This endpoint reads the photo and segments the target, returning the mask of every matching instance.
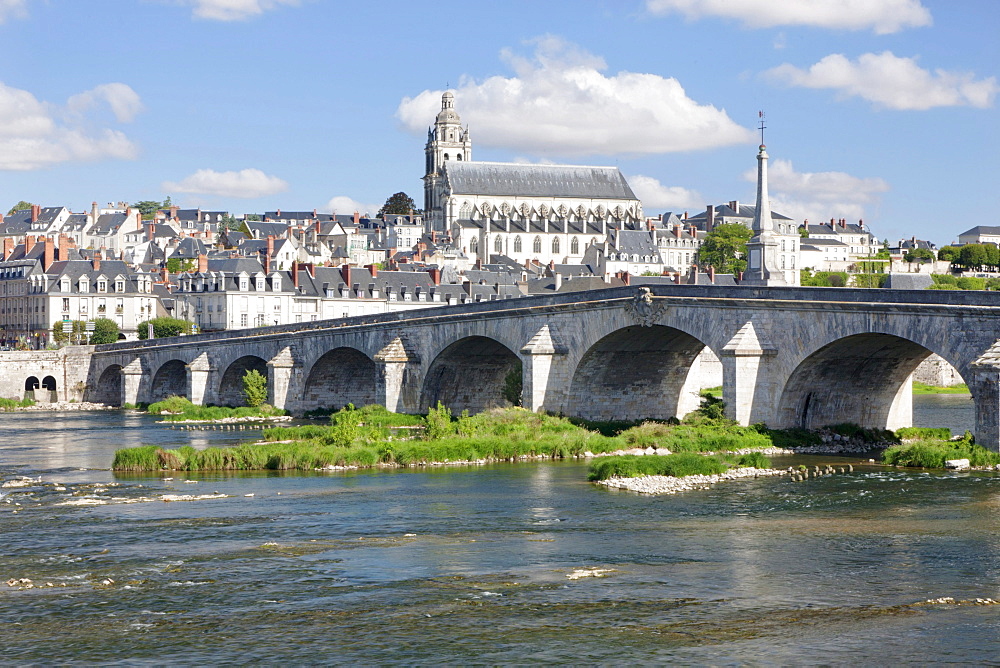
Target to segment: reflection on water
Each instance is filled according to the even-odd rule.
[[[855,472],[794,483],[786,479],[743,480],[674,496],[649,498],[587,484],[585,463],[573,462],[306,475],[267,473],[122,476],[78,467],[107,467],[115,447],[155,442],[172,448],[195,438],[221,443],[240,439],[240,433],[170,431],[146,417],[119,413],[54,416],[1,415],[0,476],[31,472],[37,479],[1,499],[0,619],[5,662],[150,663],[524,663],[528,662],[826,664],[947,661],[990,664],[1000,655],[1000,607],[968,604],[918,604],[931,598],[952,597],[958,602],[1000,597],[1000,478],[992,474],[907,471],[855,464]],[[839,462],[834,456],[780,459],[776,464]],[[33,588],[2,585],[9,578],[30,578]],[[184,496],[201,500],[164,502],[164,495]],[[593,574],[570,579],[575,570]]]
[[[971,432],[975,432],[975,413],[974,404],[970,395],[966,394],[941,394],[937,395],[913,395],[913,426],[920,427],[947,427],[951,429],[953,435],[961,435],[967,430]]]

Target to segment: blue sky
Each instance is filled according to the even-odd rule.
[[[1000,223],[1000,135],[997,97],[1000,62],[1000,2],[993,0],[621,0],[346,3],[316,0],[0,0],[0,206],[4,211],[19,200],[83,211],[92,202],[172,198],[176,204],[241,213],[270,210],[373,211],[391,194],[403,189],[422,205],[423,144],[446,85],[456,92],[456,109],[471,127],[474,159],[618,165],[639,195],[647,213],[701,211],[707,203],[754,200],[758,109],[766,112],[772,208],[798,220],[863,219],[880,238],[915,236],[945,245],[970,226]]]

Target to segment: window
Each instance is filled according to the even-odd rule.
[[[536,236],[533,241],[533,252],[537,254],[542,252],[541,251],[542,244],[540,236]]]
[[[70,302],[69,298],[63,298],[62,301],[62,309],[64,312],[68,312],[70,308]]]
[[[558,237],[554,237],[552,243],[552,252],[557,255],[560,251],[560,241]]]
[[[98,284],[98,292],[104,293],[107,292],[107,282],[104,280],[99,280],[97,286]]]
[[[478,254],[478,239],[474,237],[470,241],[470,252],[474,254]]]
[[[248,324],[248,316],[246,313],[242,313],[244,314],[241,314],[241,319],[240,323],[242,327],[246,327]]]
[[[518,253],[522,252],[522,243],[519,235],[515,236],[514,243],[514,253]]]
[[[499,254],[503,252],[503,242],[501,236],[496,236],[494,244],[494,251]]]
[[[125,292],[125,280],[116,280],[115,285],[115,291],[120,293]]]
[[[579,254],[579,241],[577,237],[573,237],[571,241],[570,252],[573,256]]]

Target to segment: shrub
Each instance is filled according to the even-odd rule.
[[[951,431],[947,428],[929,428],[907,427],[896,430],[895,435],[902,440],[947,440],[951,438]]]
[[[243,390],[242,391],[245,398],[245,402],[248,407],[257,408],[266,402],[268,397],[267,382],[267,378],[256,369],[249,369],[245,373],[242,379]]]
[[[456,433],[456,427],[452,422],[452,418],[450,409],[439,401],[436,407],[429,410],[426,419],[426,437],[429,439],[437,439],[452,435]]]
[[[761,469],[767,469],[771,468],[771,462],[766,456],[759,452],[755,452],[741,455],[737,461],[738,466],[743,467],[749,467]]]
[[[961,459],[969,459],[971,466],[994,466],[1000,463],[1000,453],[992,452],[965,439],[950,442],[930,441],[920,441],[912,444],[896,445],[885,450],[882,455],[883,463],[891,465],[930,468],[944,468],[946,460]]]

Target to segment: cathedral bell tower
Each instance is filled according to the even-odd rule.
[[[428,129],[428,138],[425,149],[424,203],[425,219],[433,229],[443,230],[444,226],[443,175],[445,163],[450,160],[461,161],[471,161],[471,138],[467,127],[463,129],[460,118],[454,108],[454,96],[449,90],[442,95],[442,107],[436,118],[434,126]]]

